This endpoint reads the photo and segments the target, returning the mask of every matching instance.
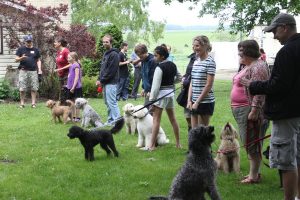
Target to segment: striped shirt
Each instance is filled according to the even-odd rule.
[[[216,71],[216,66],[215,62],[211,56],[209,56],[204,60],[202,60],[198,57],[194,62],[191,74],[192,92],[192,102],[195,102],[202,92],[207,82],[207,75],[215,75]],[[212,88],[211,90],[208,94],[200,103],[210,103],[215,101],[214,93]]]

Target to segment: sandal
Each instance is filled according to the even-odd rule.
[[[26,107],[24,105],[20,105],[20,106],[18,107],[22,109]]]
[[[252,179],[248,177],[244,179],[239,183],[244,184],[256,184],[260,183],[260,182],[259,178],[255,179]]]
[[[33,108],[36,108],[36,105],[34,104],[33,103],[31,107]]]

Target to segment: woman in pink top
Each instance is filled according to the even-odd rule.
[[[265,132],[263,129],[263,113],[262,109],[264,105],[265,96],[261,95],[251,96],[248,92],[247,88],[240,84],[240,79],[245,77],[252,80],[267,80],[269,77],[269,71],[267,66],[265,62],[260,59],[260,55],[258,43],[254,40],[246,40],[239,43],[238,47],[240,59],[240,64],[245,65],[233,78],[233,84],[231,92],[231,106],[234,117],[238,125],[241,140],[244,145],[248,143],[264,136]],[[252,143],[248,146],[246,148],[250,163],[250,167],[249,174],[245,176],[241,183],[258,183],[260,180],[259,169],[261,161],[261,150],[262,142]]]

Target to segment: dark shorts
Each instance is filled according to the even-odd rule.
[[[197,108],[197,109],[191,111],[191,115],[208,115],[212,116],[214,111],[215,102],[211,102],[213,103],[200,103]]]
[[[68,91],[69,95],[68,96],[69,98],[67,99],[75,100],[77,98],[82,98],[83,96],[82,88],[76,88],[74,91],[74,93],[71,93],[69,89]]]

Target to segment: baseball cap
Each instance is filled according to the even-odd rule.
[[[23,37],[25,42],[30,41],[32,41],[33,37],[32,39],[32,35],[27,35]]]
[[[285,13],[280,13],[276,16],[275,16],[270,25],[264,28],[263,31],[266,32],[270,32],[275,28],[281,25],[296,25],[296,23],[295,19],[292,15]]]

